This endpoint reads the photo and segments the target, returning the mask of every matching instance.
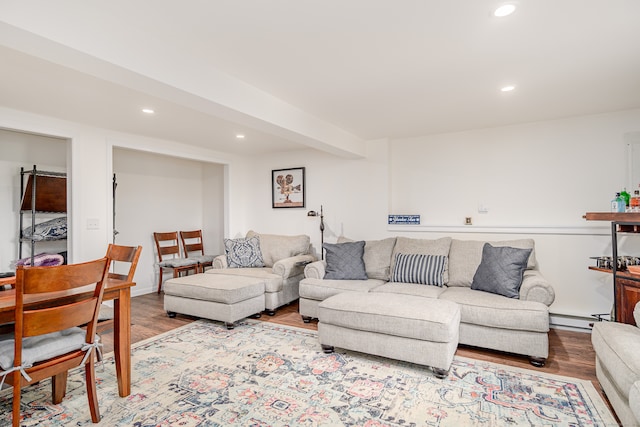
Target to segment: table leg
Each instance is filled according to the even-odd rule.
[[[124,397],[128,396],[131,391],[131,332],[130,328],[131,320],[131,313],[130,288],[119,290],[119,296],[114,302],[114,347],[119,396]]]

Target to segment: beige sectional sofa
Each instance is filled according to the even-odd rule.
[[[447,238],[437,239],[415,239],[403,237],[394,237],[386,239],[365,242],[363,258],[367,277],[358,280],[326,279],[327,261],[318,261],[305,266],[305,277],[300,283],[300,313],[305,321],[319,317],[321,303],[332,296],[343,292],[403,294],[418,298],[440,299],[457,303],[460,308],[459,343],[513,353],[527,355],[534,366],[543,366],[548,356],[549,307],[555,298],[554,289],[538,270],[533,239],[486,242]],[[476,275],[482,262],[482,272],[492,261],[491,256],[504,253],[509,254],[512,248],[529,249],[524,262],[521,284],[510,297],[481,290],[471,289],[472,283],[481,283]],[[441,276],[443,286],[435,286],[397,281],[398,277],[395,261],[400,255],[419,254],[445,257],[446,264]],[[340,238],[337,243],[348,242],[348,239]],[[500,287],[502,283],[490,284]],[[489,243],[489,248],[485,248],[485,243]]]
[[[640,425],[640,327],[633,325],[603,321],[594,324],[592,332],[592,344],[596,353],[596,375],[601,386],[623,426],[628,427]],[[634,316],[636,324],[640,324],[640,302],[635,307]]]

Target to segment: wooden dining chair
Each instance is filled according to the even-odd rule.
[[[123,280],[128,282],[132,282],[134,277],[140,255],[142,250],[142,246],[126,246],[109,244],[106,254],[106,256],[110,263],[110,270],[108,273],[108,278],[113,279]],[[97,329],[97,333],[101,334],[112,328],[114,321],[114,308],[103,303],[100,308]],[[123,269],[128,266],[125,274]]]
[[[198,262],[198,268],[199,272],[204,272],[205,268],[213,266],[214,255],[206,255],[204,251],[203,239],[202,234],[202,230],[195,230],[193,231],[181,231],[179,232],[183,250],[185,256]]]
[[[98,345],[95,332],[99,309],[102,300],[109,263],[107,257],[89,262],[51,267],[30,267],[18,266],[16,272],[16,289],[15,322],[13,339],[0,339],[0,364],[3,381],[13,386],[12,426],[17,427],[20,423],[20,410],[21,388],[51,376],[53,404],[59,404],[65,396],[68,370],[78,366],[85,365],[85,379],[91,419],[95,423],[100,422],[93,353],[97,353]],[[80,328],[86,324],[86,329]]]
[[[172,232],[154,232],[154,240],[156,245],[158,260],[157,265],[159,269],[159,279],[157,292],[160,293],[163,281],[163,269],[173,269],[173,278],[177,277],[183,272],[187,272],[192,270],[197,273],[198,271],[198,262],[189,258],[181,256],[178,238],[178,231]]]

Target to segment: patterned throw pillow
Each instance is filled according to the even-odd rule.
[[[471,285],[471,289],[489,292],[505,296],[511,298],[519,298],[519,292],[523,279],[524,270],[527,268],[527,262],[533,249],[522,249],[510,247],[495,247],[488,243],[485,243],[483,249],[482,260],[476,271]]]
[[[260,248],[260,241],[258,236],[254,236],[249,238],[228,239],[224,239],[224,243],[228,267],[233,268],[264,267],[264,264]]]
[[[359,241],[357,242],[350,242],[334,244],[325,243],[323,245],[326,255],[325,279],[348,280],[367,280],[367,275],[363,258],[365,241]]]
[[[396,255],[391,282],[411,283],[429,285],[433,285],[441,287],[444,285],[444,274],[447,264],[447,256],[441,255],[406,254],[398,253]]]

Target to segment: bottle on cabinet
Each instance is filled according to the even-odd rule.
[[[629,210],[632,212],[640,212],[640,190],[634,190],[634,193],[630,200]]]
[[[623,200],[625,204],[625,209],[630,206],[630,194],[626,191],[626,187],[623,187],[623,189],[620,193],[620,196]]]
[[[616,195],[614,199],[612,199],[611,204],[611,212],[625,212],[626,208],[625,200],[621,197],[620,193],[616,193]]]

